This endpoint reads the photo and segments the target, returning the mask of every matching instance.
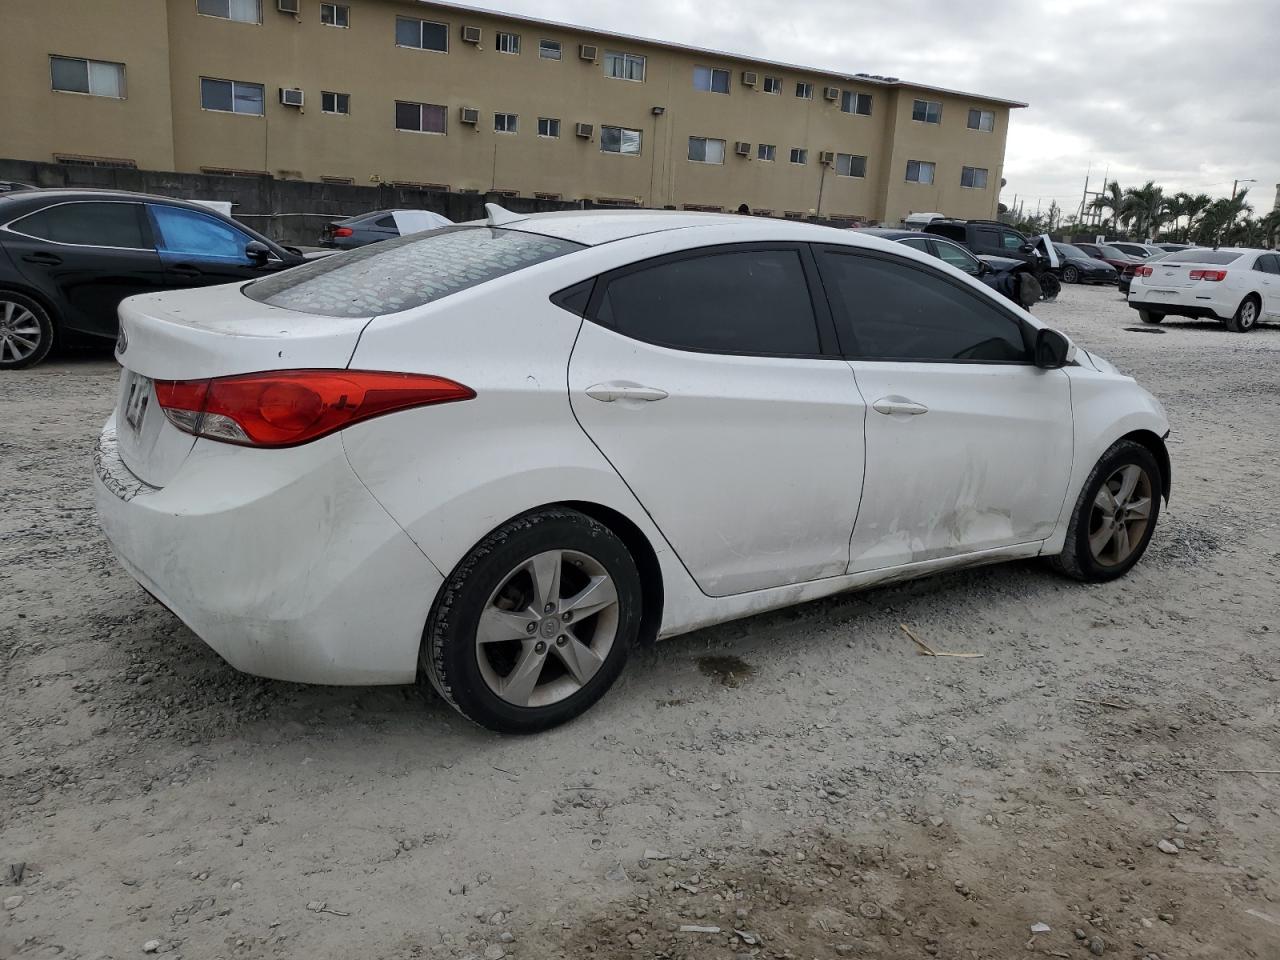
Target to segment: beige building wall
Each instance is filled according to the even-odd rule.
[[[0,72],[5,92],[0,99],[0,157],[47,161],[66,156],[135,160],[140,167],[162,170],[175,168],[169,81],[168,25],[165,0],[1,0],[0,5]],[[120,99],[52,90],[50,55],[125,63],[126,97]]]
[[[298,16],[279,13],[275,0],[262,0],[262,23],[248,24],[199,15],[195,0],[106,0],[92,4],[60,0],[4,0],[23,9],[16,49],[22,115],[50,117],[1,149],[0,155],[48,161],[57,150],[127,158],[144,167],[192,172],[227,169],[290,178],[444,185],[453,190],[500,191],[574,199],[626,201],[654,207],[691,205],[735,209],[741,203],[779,215],[853,216],[895,222],[913,210],[990,218],[996,211],[1010,103],[977,97],[930,93],[906,85],[813,71],[411,0],[349,0],[350,28],[322,25],[319,0],[302,0]],[[127,62],[129,93],[125,102],[49,92],[48,59],[55,37],[59,52]],[[201,109],[201,77],[265,85],[264,117]],[[396,46],[397,15],[443,22],[449,27],[447,54]],[[449,119],[446,135],[395,130],[395,100],[444,105]],[[607,78],[602,60],[609,49],[646,57],[644,82]],[[602,124],[641,130],[640,156],[603,153],[599,147]],[[828,86],[872,95],[872,116],[848,114],[822,95]],[[819,161],[824,150],[867,157],[867,177],[847,177]],[[725,140],[723,165],[688,160],[690,136]],[[694,90],[695,66],[728,70],[729,95]],[[912,100],[917,96],[944,101],[942,124],[912,122]],[[905,183],[906,159],[933,160],[938,172],[932,186]],[[996,130],[985,134],[965,129],[970,106],[996,112]],[[985,191],[960,187],[961,165],[984,166],[990,173]],[[322,113],[321,91],[350,94],[350,115]],[[500,53],[494,45],[497,30],[520,34],[520,54]],[[281,86],[305,91],[304,110],[279,104]],[[517,133],[495,132],[496,111],[519,116]],[[561,120],[559,139],[537,136],[539,117]],[[560,41],[562,60],[539,58],[540,39]],[[463,42],[462,26],[480,27],[481,44]],[[802,81],[813,85],[813,99],[797,99],[794,87]],[[782,79],[780,94],[763,93],[765,76]],[[599,48],[594,63],[579,58],[582,42]],[[463,106],[479,110],[477,125],[460,122]],[[761,142],[776,147],[774,161],[757,159]],[[804,165],[788,161],[793,146],[809,151]],[[579,122],[593,125],[590,140],[574,135]],[[751,145],[747,158],[734,153],[738,140]],[[743,83],[744,70],[758,75],[755,88]]]

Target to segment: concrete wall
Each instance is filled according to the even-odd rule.
[[[935,210],[958,216],[995,216],[1010,107],[984,98],[926,93],[907,84],[846,77],[658,44],[410,0],[350,0],[350,29],[322,25],[319,0],[303,0],[299,16],[280,14],[273,0],[263,0],[261,23],[240,23],[198,15],[195,0],[5,0],[22,8],[20,35],[0,35],[0,60],[17,80],[23,117],[52,115],[51,122],[25,123],[16,147],[0,146],[3,155],[47,161],[59,149],[127,158],[144,167],[192,172],[218,168],[268,173],[278,179],[348,178],[358,185],[382,182],[441,184],[451,189],[544,194],[571,200],[623,199],[654,207],[693,205],[736,209],[741,202],[770,212],[851,216],[896,222],[910,211]],[[130,74],[128,101],[49,93],[48,54],[65,49],[70,54],[125,61]],[[263,84],[267,100],[264,117],[202,110],[200,77]],[[395,100],[443,104],[449,115],[446,135],[397,131],[394,122]],[[397,15],[446,23],[450,48],[446,54],[396,46]],[[623,156],[600,151],[600,126],[607,124],[642,130],[642,155]],[[644,82],[607,78],[602,61],[608,49],[647,57]],[[848,115],[822,96],[826,85],[873,95],[872,116]],[[868,157],[866,178],[842,177],[818,160],[823,150]],[[726,140],[723,165],[689,161],[689,136]],[[729,70],[729,95],[694,90],[696,65]],[[910,101],[923,95],[946,102],[941,126],[913,123]],[[938,177],[930,188],[904,182],[906,159],[934,160]],[[964,129],[970,105],[996,111],[996,131],[982,134]],[[986,191],[960,188],[961,164],[985,167],[991,173]],[[350,94],[350,116],[322,113],[321,92]],[[496,51],[497,30],[520,34],[519,56]],[[518,114],[518,133],[494,132],[494,112]],[[280,87],[303,89],[305,110],[280,105]],[[561,41],[562,60],[540,59],[537,44],[543,38]],[[559,139],[537,136],[539,116],[561,120]],[[592,63],[578,57],[580,43],[596,44],[601,58]],[[776,146],[775,162],[755,159],[760,142]],[[482,29],[480,45],[462,41],[463,25]],[[792,146],[809,150],[807,165],[788,163]],[[462,106],[480,110],[478,125],[460,123]],[[795,97],[798,80],[813,84],[813,100]],[[763,93],[765,76],[781,78],[780,94]],[[594,125],[591,140],[574,135],[578,121]],[[751,143],[750,158],[735,156],[735,141]],[[760,78],[754,89],[742,82],[745,69]]]

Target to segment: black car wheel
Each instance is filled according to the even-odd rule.
[[[1257,322],[1260,315],[1260,304],[1256,296],[1252,294],[1243,301],[1233,317],[1226,322],[1227,329],[1233,332],[1247,332],[1253,329]]]
[[[1049,272],[1036,275],[1042,289],[1042,296],[1044,301],[1051,301],[1056,299],[1060,292],[1061,288],[1061,282],[1057,276]]]
[[[1077,268],[1068,264],[1063,270],[1062,275],[1063,282],[1070,284],[1074,284],[1080,282],[1080,274]]]
[[[12,291],[0,290],[0,369],[16,369],[34,365],[42,361],[52,348],[54,339],[54,325],[48,313],[39,303],[24,295]]]

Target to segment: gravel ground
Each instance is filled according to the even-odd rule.
[[[1145,560],[1123,581],[1096,587],[1064,581],[1034,562],[982,569],[814,603],[685,636],[640,653],[607,699],[577,723],[535,738],[503,738],[478,730],[411,688],[308,688],[236,674],[117,568],[95,526],[88,479],[91,442],[112,404],[116,372],[109,359],[73,359],[0,377],[0,731],[0,957],[124,957],[489,958],[1006,958],[1010,957],[1269,958],[1280,956],[1280,657],[1280,536],[1280,327],[1236,336],[1211,323],[1172,323],[1140,333],[1113,288],[1069,289],[1037,312],[1142,381],[1165,402],[1173,423],[1174,495]],[[939,649],[982,653],[982,660],[919,657],[899,623]]]

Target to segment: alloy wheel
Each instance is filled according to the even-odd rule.
[[[1095,498],[1090,516],[1089,535],[1089,547],[1094,558],[1101,566],[1114,567],[1123,564],[1144,541],[1151,513],[1153,498],[1152,482],[1148,473],[1135,463],[1118,467],[1101,486]]]
[[[1252,327],[1257,319],[1257,308],[1253,300],[1248,300],[1240,307],[1240,327],[1243,329],[1248,329]]]
[[[33,312],[22,304],[0,298],[0,362],[16,363],[31,357],[39,349],[42,336],[39,321]]]
[[[619,607],[616,585],[601,563],[583,552],[554,549],[534,555],[504,576],[481,611],[476,630],[476,655],[481,675],[489,689],[500,698],[519,707],[545,707],[568,698],[586,686],[602,667],[618,635]]]

